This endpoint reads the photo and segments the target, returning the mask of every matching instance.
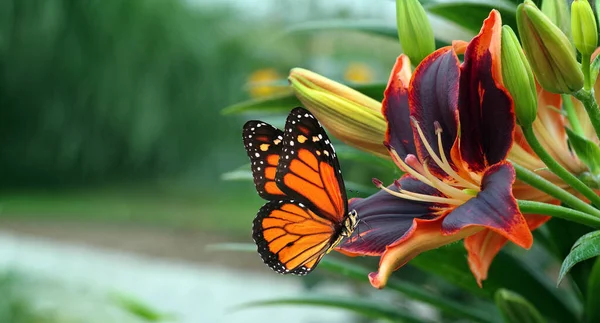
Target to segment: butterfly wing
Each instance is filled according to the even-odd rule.
[[[259,211],[253,223],[253,237],[258,247],[258,252],[265,263],[272,269],[282,274],[306,275],[315,268],[318,263],[331,246],[335,233],[334,224],[330,221],[317,215],[301,202],[291,200],[287,201],[271,201],[265,204]]]
[[[286,195],[277,187],[275,180],[275,176],[279,158],[282,148],[283,132],[275,127],[261,121],[251,120],[246,123],[243,128],[243,138],[246,151],[251,162],[251,168],[253,175],[255,187],[260,197],[264,199],[271,200],[280,199]]]
[[[304,201],[315,207],[314,211],[338,225],[342,223],[347,213],[347,198],[344,183],[335,151],[326,133],[321,125],[309,111],[301,107],[293,109],[287,119],[283,138],[284,142],[275,179],[278,186],[283,192],[291,198]]]

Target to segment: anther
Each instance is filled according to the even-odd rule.
[[[442,134],[443,130],[439,122],[438,121],[434,121],[434,126],[436,135]]]
[[[383,182],[380,180],[376,178],[373,178],[372,181],[375,186],[379,188],[381,188],[383,186]]]
[[[410,121],[412,122],[414,126],[418,126],[419,124],[418,120],[413,116],[410,116]]]

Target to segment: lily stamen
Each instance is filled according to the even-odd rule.
[[[419,122],[413,117],[411,117],[411,120],[415,129],[416,129],[423,144],[429,154],[435,163],[449,176],[457,182],[461,184],[466,188],[479,189],[478,186],[466,180],[460,176],[453,170],[451,166],[448,162],[446,158],[442,161],[433,150],[430,144],[427,140],[422,130],[419,125]],[[438,139],[438,148],[441,155],[445,157],[443,146],[441,139],[441,126],[438,133],[436,128],[436,132]]]
[[[473,197],[473,196],[465,193],[461,190],[454,187],[442,181],[437,178],[430,172],[428,167],[425,162],[424,167],[425,176],[433,183],[435,188],[446,195],[456,199],[464,201],[462,202],[467,201]]]
[[[441,197],[423,194],[416,193],[404,190],[399,188],[399,192],[394,191],[384,186],[382,182],[377,179],[373,179],[373,182],[377,188],[383,190],[391,195],[404,199],[422,202],[438,203],[456,205],[460,205],[465,202],[459,200]]]
[[[422,166],[416,161],[419,166],[407,165],[398,154],[391,146],[388,148],[392,157],[392,158],[400,168],[420,181],[432,187],[434,187],[432,183],[424,176],[423,176],[419,170],[419,168],[422,169]],[[407,156],[407,162],[413,163],[413,161],[408,158],[410,156],[416,157],[412,155]]]

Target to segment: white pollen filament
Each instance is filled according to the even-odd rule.
[[[417,130],[420,137],[426,149],[430,156],[439,167],[451,177],[459,183],[468,188],[479,190],[479,187],[471,182],[467,181],[456,173],[446,159],[441,139],[441,128],[439,131],[435,131],[438,139],[438,149],[443,157],[444,161],[440,160],[440,159],[434,151],[429,143],[426,139],[424,134],[418,123],[413,119],[413,125]]]
[[[422,194],[412,192],[400,189],[399,188],[399,192],[394,191],[382,185],[380,185],[377,187],[394,196],[405,199],[410,200],[425,202],[441,203],[445,204],[460,205],[464,203],[463,201],[455,199],[441,197]]]
[[[425,149],[428,152],[430,160],[450,177],[450,181],[443,180],[431,173],[428,163],[420,161],[413,154],[407,154],[405,161],[400,157],[393,147],[389,147],[390,153],[394,162],[404,171],[414,177],[421,182],[441,192],[444,196],[434,196],[407,191],[402,189],[398,183],[395,183],[399,190],[398,192],[391,190],[380,183],[376,186],[392,195],[405,199],[424,202],[438,203],[452,205],[461,205],[475,196],[467,193],[463,189],[469,189],[479,192],[478,178],[473,178],[471,172],[466,172],[463,176],[459,175],[452,167],[445,154],[441,135],[443,130],[436,121],[435,126],[435,131],[439,155],[434,151],[416,120],[412,119],[413,126],[417,131]]]

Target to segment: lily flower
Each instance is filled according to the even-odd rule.
[[[525,218],[520,212],[512,192],[516,172],[506,158],[513,142],[515,117],[512,99],[502,84],[500,49],[501,17],[495,9],[484,22],[481,32],[466,46],[462,65],[457,56],[457,46],[441,48],[425,58],[411,75],[409,60],[404,54],[399,57],[392,71],[383,102],[383,113],[387,121],[386,144],[393,160],[406,174],[387,188],[379,180],[373,182],[382,190],[368,198],[351,200],[349,208],[356,211],[360,220],[357,231],[339,245],[338,250],[349,255],[381,256],[378,272],[369,274],[370,283],[377,288],[384,288],[391,273],[421,253],[463,239],[469,255],[469,264],[478,284],[487,277],[487,267],[483,265],[489,252],[496,253],[493,237],[501,237],[527,249],[533,244],[532,234]],[[489,239],[487,232],[494,233]]]

